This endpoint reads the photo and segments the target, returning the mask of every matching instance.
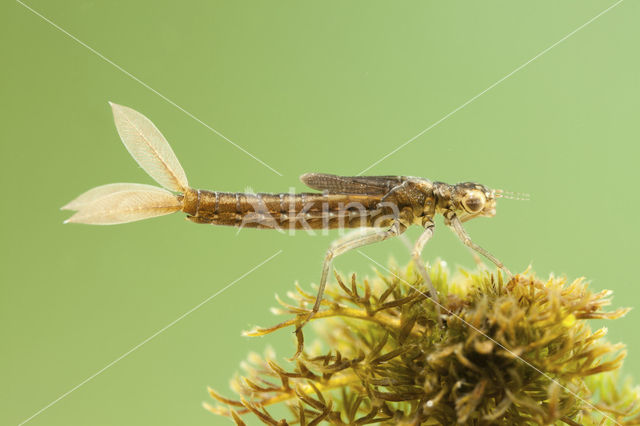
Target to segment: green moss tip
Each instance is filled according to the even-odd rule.
[[[615,319],[625,315],[627,308],[608,312],[603,309],[610,301],[611,291],[591,292],[583,278],[570,282],[564,278],[552,277],[545,281],[526,271],[506,283],[499,273],[462,271],[449,281],[447,270],[439,261],[431,269],[431,278],[440,295],[443,325],[439,327],[433,302],[425,296],[426,288],[420,275],[410,266],[402,270],[397,268],[372,280],[359,280],[353,275],[349,283],[336,274],[337,284],[328,287],[321,311],[313,319],[317,342],[305,349],[303,332],[297,333],[299,357],[278,364],[272,350],[261,356],[253,353],[244,365],[245,374],[232,380],[232,388],[239,399],[229,399],[210,389],[210,395],[219,403],[215,406],[204,404],[213,413],[230,417],[239,425],[244,425],[241,415],[251,413],[267,425],[361,424],[418,425],[611,424],[640,424],[640,388],[618,384],[617,372],[625,355],[624,345],[608,343],[604,338],[607,329],[592,331],[587,321],[593,319]],[[247,335],[263,335],[298,323],[307,315],[315,297],[296,286],[295,304],[280,303],[279,313],[293,317],[271,328],[251,330]],[[274,417],[272,406],[287,406],[289,414],[281,418]]]

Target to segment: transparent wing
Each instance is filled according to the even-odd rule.
[[[99,186],[91,189],[82,194],[61,208],[61,210],[80,210],[83,206],[87,205],[104,196],[119,192],[136,190],[161,191],[166,193],[166,191],[154,186],[144,184],[130,183],[115,183]]]
[[[118,190],[114,192],[108,192],[97,198],[91,195],[92,189],[78,198],[86,197],[84,202],[74,204],[79,210],[64,223],[78,223],[100,225],[118,224],[136,221],[172,213],[181,210],[182,202],[172,193],[161,188],[149,187],[154,189],[132,189]]]
[[[316,173],[307,173],[299,177],[301,181],[310,188],[331,193],[354,194],[384,195],[396,186],[402,183],[407,178],[403,176],[340,176],[328,174]]]
[[[114,119],[118,133],[129,152],[142,168],[157,182],[167,189],[183,193],[188,187],[188,182],[185,173],[172,149],[162,134],[147,117],[130,108],[112,103],[110,103],[113,111]]]

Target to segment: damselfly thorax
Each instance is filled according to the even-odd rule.
[[[400,235],[411,225],[420,226],[424,231],[413,246],[412,256],[430,289],[430,296],[437,303],[437,294],[431,283],[421,256],[424,247],[433,234],[435,214],[443,214],[446,224],[456,233],[463,243],[490,260],[511,276],[507,268],[495,257],[472,241],[462,226],[463,222],[479,216],[495,216],[496,198],[511,198],[515,196],[471,182],[452,185],[417,177],[399,176],[340,176],[317,173],[309,173],[301,176],[301,181],[310,188],[320,192],[298,193],[246,193],[219,192],[193,189],[189,186],[185,173],[168,143],[153,123],[141,114],[127,107],[111,104],[118,133],[132,156],[148,174],[166,189],[148,185],[128,183],[110,184],[91,189],[62,208],[77,211],[67,222],[105,225],[130,222],[181,211],[185,212],[190,222],[262,229],[323,229],[372,228],[370,233],[349,234],[333,243],[326,254],[315,304],[301,322],[299,328],[319,310],[332,259],[349,250]]]

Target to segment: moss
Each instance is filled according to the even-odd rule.
[[[604,338],[607,329],[590,330],[589,319],[618,319],[628,311],[622,308],[609,313],[602,308],[610,303],[611,291],[591,292],[583,278],[569,283],[565,278],[552,277],[543,281],[528,270],[506,283],[499,273],[462,271],[449,281],[446,269],[437,262],[431,273],[433,282],[441,296],[443,326],[438,324],[433,302],[425,296],[426,289],[420,276],[411,267],[382,274],[372,281],[336,276],[337,284],[329,287],[321,310],[313,320],[317,341],[309,347],[304,346],[304,335],[309,326],[297,333],[298,349],[293,359],[278,364],[271,350],[263,356],[252,354],[245,366],[245,374],[234,379],[231,384],[239,399],[228,399],[211,389],[210,394],[219,404],[205,406],[210,412],[231,417],[239,424],[244,424],[241,415],[250,413],[269,425],[314,425],[323,422],[334,424],[404,424],[408,425],[493,424],[640,424],[640,389],[618,384],[616,370],[620,368],[625,352],[622,344],[610,344]],[[295,304],[281,303],[277,313],[292,316],[289,320],[267,329],[256,329],[245,333],[252,336],[264,335],[286,327],[295,327],[308,312],[316,296],[296,287]],[[287,419],[270,414],[273,405],[283,405],[289,408]]]

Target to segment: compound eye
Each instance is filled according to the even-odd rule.
[[[462,202],[463,206],[467,212],[472,213],[476,213],[482,210],[486,202],[485,194],[481,191],[477,190],[473,190],[468,193],[464,197]]]

